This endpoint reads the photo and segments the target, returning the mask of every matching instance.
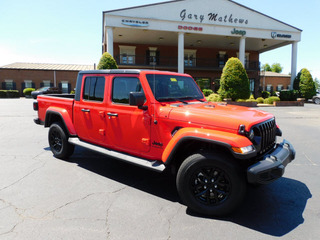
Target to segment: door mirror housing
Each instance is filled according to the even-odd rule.
[[[129,104],[132,106],[137,106],[139,109],[146,110],[149,108],[147,106],[143,106],[145,102],[146,99],[144,93],[142,92],[130,92],[129,97]]]

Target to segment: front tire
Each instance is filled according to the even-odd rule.
[[[215,155],[211,153],[197,153],[188,157],[181,165],[178,171],[176,183],[178,192],[182,201],[192,210],[201,214],[208,215],[223,216],[232,212],[243,200],[246,190],[246,182],[244,177],[241,173],[239,168],[228,159],[225,158],[221,155]]]
[[[74,150],[74,145],[73,145],[68,142],[68,138],[66,133],[61,123],[60,122],[56,122],[51,125],[49,130],[48,137],[49,145],[52,152],[55,157],[61,159],[65,160],[67,159],[73,154]]]
[[[320,98],[315,98],[314,101],[315,104],[320,104]]]

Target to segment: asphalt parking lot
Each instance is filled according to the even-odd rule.
[[[32,108],[33,99],[20,99],[0,99],[0,239],[33,239],[96,239],[214,239],[272,239],[280,237],[284,239],[318,239],[320,235],[320,159],[319,155],[320,129],[320,105],[308,104],[303,107],[268,107],[258,108],[275,114],[277,121],[283,132],[283,136],[293,144],[297,152],[296,160],[287,166],[284,177],[269,185],[257,188],[249,188],[245,201],[239,210],[231,216],[224,218],[210,218],[197,215],[190,211],[180,202],[175,187],[175,180],[166,174],[160,174],[108,158],[78,147],[69,163],[53,157],[47,142],[47,129],[33,123],[33,119],[36,115]]]

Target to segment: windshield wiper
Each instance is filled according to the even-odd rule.
[[[188,102],[184,101],[179,98],[157,98],[157,100],[162,102],[163,101],[177,101],[181,102],[185,104],[188,104]]]

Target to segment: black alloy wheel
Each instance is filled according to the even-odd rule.
[[[50,148],[54,156],[60,159],[64,159],[65,160],[67,159],[73,154],[74,150],[74,145],[73,145],[68,142],[68,138],[66,132],[64,128],[60,122],[54,122],[50,127],[48,135],[48,140]]]
[[[191,178],[191,182],[190,186],[195,198],[202,203],[206,205],[212,206],[221,204],[227,199],[230,194],[232,190],[232,185],[230,180],[227,174],[222,170],[218,168],[209,166],[200,169],[194,173]]]
[[[55,128],[53,130],[52,128],[51,134],[49,136],[49,143],[53,151],[57,153],[61,152],[62,148],[62,146],[63,142],[62,137],[59,131]]]
[[[221,154],[216,154],[208,152],[203,152],[199,153],[196,153],[190,156],[183,161],[178,171],[176,182],[178,192],[181,199],[189,208],[198,213],[206,215],[223,216],[228,215],[237,208],[244,198],[246,190],[246,181],[244,173],[238,165],[229,156],[225,156]]]

